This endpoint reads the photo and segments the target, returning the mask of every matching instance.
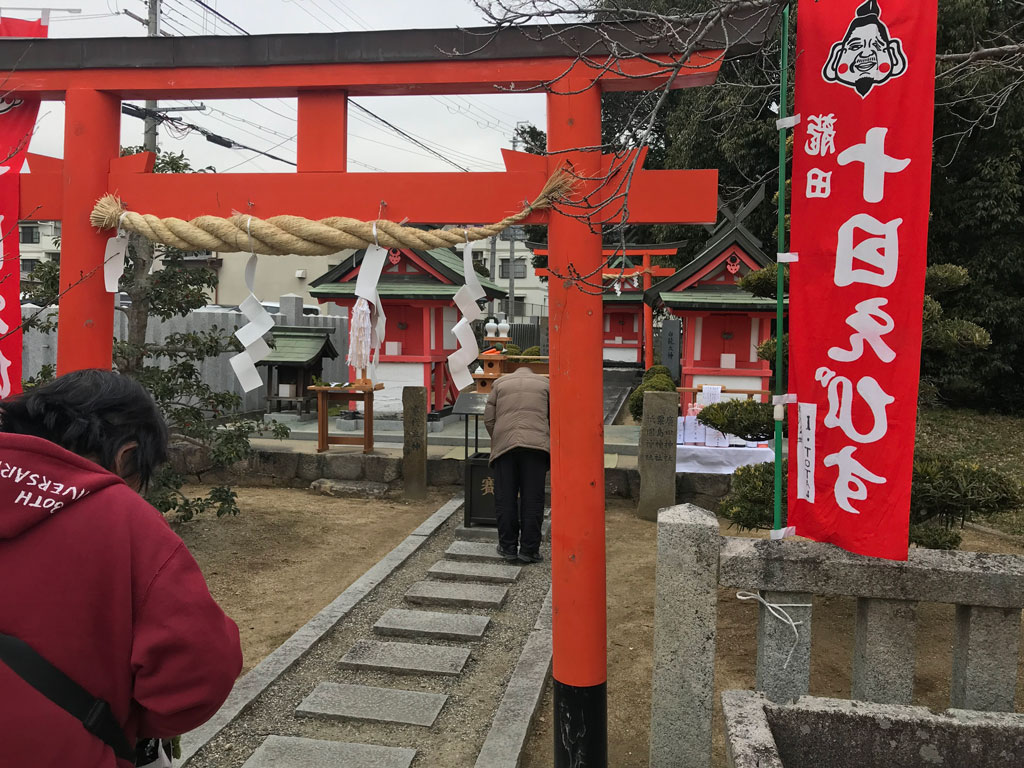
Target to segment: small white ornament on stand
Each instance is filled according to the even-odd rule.
[[[510,330],[510,325],[507,319],[507,315],[502,315],[502,319],[497,325],[497,330],[499,337],[503,338],[507,338]]]

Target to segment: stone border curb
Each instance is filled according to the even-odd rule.
[[[364,598],[422,546],[437,529],[463,505],[464,499],[455,497],[444,505],[309,621],[280,646],[245,675],[237,681],[230,695],[215,715],[203,725],[182,736],[180,765],[184,767],[195,754],[209,743],[242,713],[283,674],[302,658]]]
[[[534,630],[530,632],[498,708],[475,764],[475,768],[518,768],[533,720],[541,700],[544,688],[550,675],[552,658],[552,638],[550,622],[551,604],[550,588],[538,615]]]
[[[430,536],[454,514],[459,509],[463,506],[465,498],[455,497],[444,505],[441,508],[422,523],[409,535],[414,536]]]

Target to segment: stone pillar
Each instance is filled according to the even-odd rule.
[[[772,702],[781,703],[792,701],[808,692],[810,675],[811,619],[811,595],[804,593],[761,592],[764,601],[780,607],[796,625],[796,632],[789,622],[772,614],[764,604],[760,605],[757,634],[756,689],[765,693]]]
[[[427,393],[425,387],[404,387],[402,395],[404,436],[403,445],[403,473],[404,493],[407,498],[421,499],[427,496]]]
[[[287,294],[280,297],[280,312],[283,316],[285,325],[292,326],[297,326],[302,324],[303,316],[303,301],[302,297],[294,294]]]
[[[672,377],[677,382],[681,382],[681,318],[671,316],[663,319],[661,328],[660,343],[660,349],[661,363],[669,369]]]
[[[676,444],[679,397],[673,392],[645,392],[644,397],[644,409],[639,447],[640,492],[637,513],[641,518],[653,521],[657,520],[658,510],[675,504],[676,492]]]
[[[851,698],[875,703],[907,705],[912,704],[915,663],[916,602],[899,600],[859,598],[857,604]]]
[[[649,764],[651,768],[709,768],[711,764],[718,569],[720,545],[719,525],[713,514],[693,505],[681,505],[662,510],[658,518],[652,711]]]
[[[957,605],[956,611],[951,702],[952,708],[986,711],[1013,712],[1017,673],[1021,616],[1021,608],[999,608],[964,605]]]

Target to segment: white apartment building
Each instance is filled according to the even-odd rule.
[[[498,238],[495,250],[495,269],[491,279],[504,290],[509,291],[514,278],[515,310],[515,318],[547,317],[548,312],[548,294],[547,283],[541,281],[534,269],[532,261],[532,252],[523,241],[504,241]],[[491,261],[491,239],[474,244],[474,257],[490,269]],[[493,311],[498,312],[507,312],[507,303],[502,302],[502,306],[496,306]]]
[[[21,264],[20,271],[23,276],[30,275],[37,265],[44,261],[60,261],[60,247],[54,244],[54,239],[60,237],[61,231],[61,221],[25,221],[19,223],[18,234],[19,239]]]

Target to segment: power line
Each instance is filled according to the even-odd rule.
[[[150,118],[162,124],[166,124],[182,131],[199,133],[208,141],[219,146],[231,149],[240,149],[257,153],[271,159],[293,166],[298,166],[295,162],[273,155],[268,152],[245,145],[200,126],[166,114],[162,112],[151,110],[125,102],[122,106],[122,113],[134,117],[142,119]]]
[[[219,172],[226,173],[231,171],[256,159],[258,159],[254,156],[229,167]],[[287,143],[289,139],[282,141],[276,145],[270,147],[268,151],[276,149]],[[289,138],[293,139],[296,137],[291,137]],[[281,161],[285,163],[289,161]]]
[[[469,172],[469,169],[462,166],[409,134],[360,104],[352,100],[348,100],[350,104],[389,128],[397,134],[405,138],[409,141],[420,146],[435,156],[462,171]]]
[[[202,0],[191,0],[214,15],[232,26],[243,34],[249,35],[250,33],[233,21]]]

